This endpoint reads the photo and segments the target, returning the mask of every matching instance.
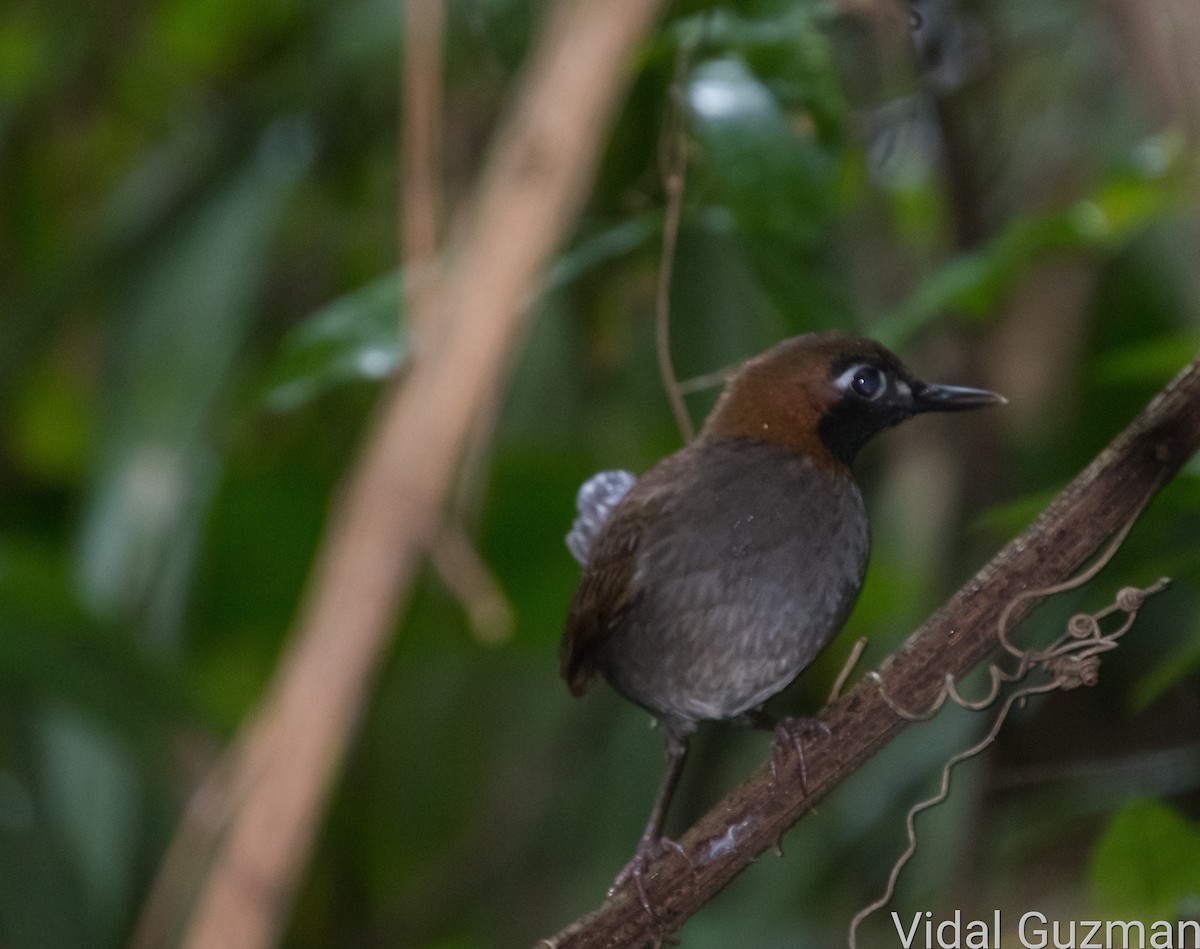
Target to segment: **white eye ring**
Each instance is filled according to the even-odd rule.
[[[835,385],[840,391],[852,393],[859,398],[869,401],[877,400],[887,391],[889,384],[889,374],[870,363],[859,363],[847,368],[835,381]]]

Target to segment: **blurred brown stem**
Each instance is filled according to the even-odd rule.
[[[512,608],[495,578],[469,539],[462,530],[446,524],[429,553],[439,576],[467,613],[469,621],[478,638],[483,642],[492,644],[505,641],[511,636],[515,620]]]
[[[687,143],[684,119],[686,74],[693,52],[703,36],[702,31],[692,43],[679,48],[676,55],[667,115],[660,142],[660,156],[661,172],[666,198],[661,254],[656,290],[656,349],[661,381],[684,441],[691,442],[695,431],[674,366],[671,350],[671,315],[670,292],[682,213],[687,167]]]
[[[1109,0],[1107,8],[1114,22],[1113,33],[1123,47],[1131,81],[1142,93],[1143,107],[1158,128],[1180,127],[1192,144],[1200,140],[1200,67],[1194,52],[1200,39],[1200,7],[1192,0]]]
[[[443,507],[473,420],[493,400],[540,272],[574,219],[589,188],[601,142],[627,82],[631,53],[651,24],[662,0],[565,0],[556,5],[524,73],[473,201],[465,208],[447,270],[437,281],[429,308],[438,332],[429,335],[404,377],[386,398],[329,526],[298,623],[259,712],[247,724],[230,763],[230,781],[206,783],[206,790],[221,789],[224,799],[210,810],[226,818],[182,941],[189,949],[262,949],[277,941],[310,851],[317,826],[401,605],[423,553],[438,534]],[[178,893],[175,906],[191,906],[193,893]]]
[[[644,882],[657,918],[649,918],[630,887],[541,944],[558,949],[641,946],[674,932],[816,804],[904,729],[908,723],[893,711],[884,693],[912,708],[926,708],[935,700],[949,674],[957,680],[997,648],[1000,618],[1024,590],[1048,588],[1068,577],[1172,478],[1200,446],[1200,356],[1184,369],[1108,447],[1054,499],[1033,525],[1012,541],[880,666],[878,674],[885,688],[869,676],[821,715],[829,730],[806,746],[807,788],[775,782],[769,763],[759,767],[745,783],[710,810],[680,840],[688,858],[669,852],[652,867]],[[1032,600],[1024,599],[1011,608],[1007,618],[1016,623],[1034,607]]]
[[[442,142],[444,0],[406,0],[404,57],[400,82],[403,104],[401,138],[402,197],[400,227],[404,280],[404,301],[400,317],[407,320],[413,345],[419,350],[435,319],[437,265],[444,200],[439,170]],[[465,610],[473,629],[482,642],[499,642],[509,637],[513,623],[512,610],[500,586],[458,522],[490,444],[495,411],[481,413],[475,422],[460,470],[458,498],[452,500],[449,521],[431,547],[431,558],[438,575]]]
[[[685,180],[682,164],[679,169],[668,173],[664,183],[667,191],[667,204],[656,295],[656,348],[660,374],[664,388],[684,441],[689,443],[694,436],[694,428],[674,369],[670,339],[670,286],[680,222]]]
[[[401,78],[402,111],[401,188],[402,199],[399,226],[406,281],[405,290],[407,319],[415,342],[419,345],[421,332],[427,329],[434,300],[433,270],[438,248],[442,198],[440,175],[442,96],[442,52],[444,17],[444,0],[406,0],[404,50]]]

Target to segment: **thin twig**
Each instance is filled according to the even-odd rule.
[[[440,175],[442,136],[444,0],[405,0],[405,47],[401,73],[402,127],[400,227],[404,289],[400,318],[407,323],[415,353],[419,353],[435,317],[437,265],[444,200]],[[501,587],[461,526],[465,509],[489,448],[495,409],[480,414],[470,435],[444,529],[431,546],[430,555],[436,573],[464,609],[476,637],[485,643],[506,640],[513,626],[513,611]]]
[[[467,613],[469,621],[477,637],[483,642],[490,644],[504,642],[510,638],[515,624],[514,612],[501,587],[465,533],[447,523],[432,548],[431,557],[438,574]]]
[[[668,110],[660,142],[660,156],[661,172],[666,199],[660,263],[657,278],[655,302],[655,333],[656,351],[661,382],[684,441],[689,443],[696,433],[674,368],[671,350],[671,322],[670,291],[682,214],[688,158],[685,124],[685,81],[691,57],[706,32],[702,29],[692,42],[679,48],[676,53]]]
[[[734,364],[715,371],[681,381],[677,385],[678,390],[681,394],[686,395],[724,385],[738,364]]]
[[[832,687],[827,704],[837,701],[846,682],[852,673],[868,643],[867,637],[860,637],[856,642],[847,658]]]
[[[670,175],[664,182],[667,194],[667,204],[664,226],[662,250],[656,293],[656,350],[662,383],[684,441],[689,443],[695,435],[694,426],[675,375],[670,347],[670,285],[681,214],[685,172],[681,167],[679,171]]]

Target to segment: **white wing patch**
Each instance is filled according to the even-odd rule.
[[[576,500],[578,515],[566,537],[566,544],[572,555],[582,566],[587,564],[592,546],[614,508],[633,486],[636,481],[635,475],[625,470],[602,471],[588,479],[579,489]]]

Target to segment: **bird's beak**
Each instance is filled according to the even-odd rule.
[[[966,410],[994,404],[1004,404],[1008,400],[1000,394],[987,390],[959,386],[928,384],[913,390],[913,409],[915,413]]]

